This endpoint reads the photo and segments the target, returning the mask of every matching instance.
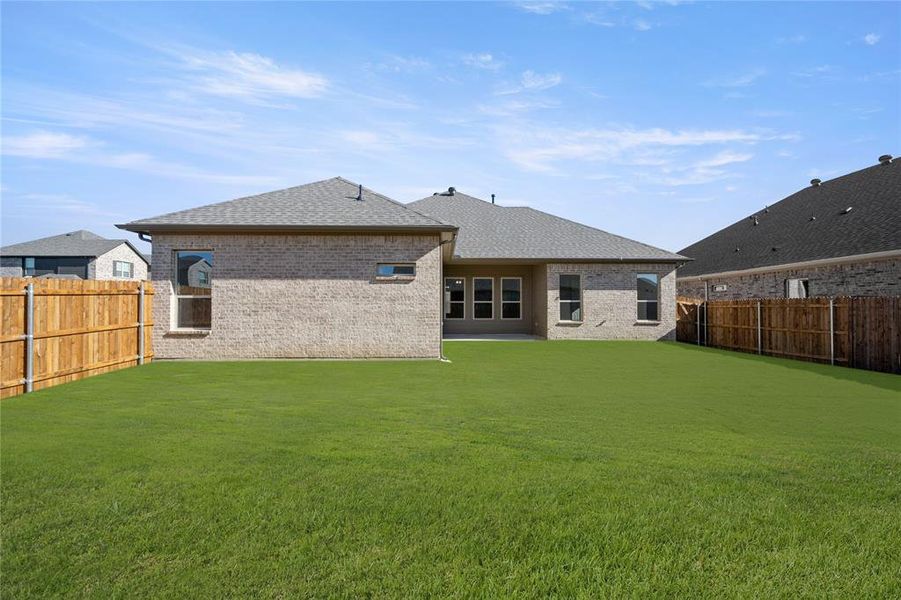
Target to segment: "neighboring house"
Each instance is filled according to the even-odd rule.
[[[125,239],[106,239],[85,229],[7,246],[0,248],[0,275],[16,277],[28,276],[43,277],[72,277],[84,279],[119,279],[140,280],[147,279],[149,266],[147,258]]]
[[[695,260],[679,268],[677,282],[679,296],[711,300],[772,297],[801,298],[813,296],[860,296],[901,295],[901,163],[887,155],[879,158],[879,164],[824,182],[814,179],[810,186],[680,251]]]
[[[675,326],[675,269],[684,257],[528,208],[505,208],[452,191],[405,205],[341,178],[332,179],[132,222],[118,227],[153,237],[154,353],[159,358],[333,357],[440,357],[443,334],[521,333],[554,339],[673,339]]]

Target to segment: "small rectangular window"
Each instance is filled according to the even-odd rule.
[[[637,318],[641,321],[657,321],[659,318],[658,310],[659,306],[659,286],[658,275],[654,274],[637,274],[637,295],[638,303]]]
[[[522,278],[501,278],[501,319],[506,319],[517,320],[522,318],[522,307],[521,303],[522,289]]]
[[[24,274],[28,276],[33,276],[35,273],[35,257],[25,257],[23,263],[24,261]]]
[[[493,319],[493,278],[477,277],[473,279],[473,318],[477,320],[488,320]]]
[[[133,263],[124,261],[113,261],[113,276],[119,278],[133,278]]]
[[[581,277],[577,274],[561,274],[559,277],[559,297],[560,319],[562,321],[582,322],[581,291]]]
[[[444,306],[445,318],[449,320],[460,320],[465,318],[465,279],[449,277],[445,279],[445,299]]]
[[[806,279],[785,279],[785,298],[809,298],[809,281]]]
[[[212,252],[208,251],[187,250],[175,252],[176,266],[175,270],[176,322],[178,328],[193,329],[211,329],[211,295],[213,260]]]
[[[411,279],[415,277],[415,264],[411,263],[377,263],[377,278]]]

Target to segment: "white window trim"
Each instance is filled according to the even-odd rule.
[[[784,295],[785,299],[805,299],[810,297],[809,284],[809,278],[799,277],[793,278],[786,278],[784,282]],[[805,288],[805,296],[791,296],[789,291],[790,287],[790,282],[799,282],[800,285],[806,282],[806,286],[801,286]]]
[[[583,323],[585,320],[585,315],[584,292],[582,284],[582,274],[578,273],[573,273],[563,272],[558,274],[558,323]],[[575,276],[579,278],[579,300],[564,300],[560,298],[560,281],[563,276]],[[570,304],[574,302],[579,302],[580,306],[581,316],[581,320],[568,320],[559,318],[560,312],[559,310],[561,305],[565,303]]]
[[[132,279],[134,276],[134,263],[126,261],[114,260],[113,263],[113,277],[127,279]],[[128,274],[126,275],[117,274],[117,265],[128,265]]]
[[[643,323],[660,323],[660,289],[661,279],[658,273],[636,273],[636,300],[638,304],[645,303],[655,303],[657,306],[657,319],[641,319],[636,317],[636,322]],[[639,278],[644,275],[647,276],[651,275],[656,277],[657,287],[657,296],[655,300],[642,300],[637,298],[637,287]],[[637,311],[637,305],[636,306]]]
[[[494,277],[472,277],[473,284],[472,287],[472,310],[473,320],[483,320],[487,321],[495,319],[494,306],[495,297],[494,294],[495,290]],[[487,280],[491,282],[491,301],[478,301],[475,299],[476,295],[476,280]],[[475,304],[489,304],[491,307],[491,317],[487,318],[483,317],[476,317]]]
[[[376,279],[386,281],[405,281],[414,280],[416,276],[416,262],[378,262],[376,265]],[[409,266],[413,268],[413,275],[379,275],[378,271],[381,266]]]
[[[464,297],[462,301],[452,301],[448,300],[448,305],[452,304],[463,304],[463,316],[459,318],[449,317],[447,312],[444,313],[444,319],[451,321],[462,321],[466,319],[466,304],[467,306],[466,297],[466,277],[456,277],[446,276],[444,279],[444,292],[447,293],[447,280],[458,280],[462,281],[463,287],[463,295]]]
[[[500,318],[502,320],[512,320],[517,321],[523,319],[523,308],[522,304],[523,292],[523,285],[521,277],[501,277],[500,294],[501,305]],[[504,295],[504,280],[519,280],[519,301],[510,301],[504,300],[503,293]],[[504,304],[519,304],[519,317],[515,318],[504,318]]]
[[[198,295],[178,294],[178,252],[205,252],[213,254],[214,250],[191,248],[181,248],[172,251],[173,263],[175,267],[172,278],[173,294],[174,301],[172,303],[170,314],[170,326],[170,331],[177,333],[208,333],[212,331],[212,314],[210,327],[178,327],[178,321],[179,299],[209,298],[212,303],[212,286],[209,295]]]

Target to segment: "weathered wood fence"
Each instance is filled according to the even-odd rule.
[[[840,297],[836,298],[779,299],[704,301],[682,298],[677,299],[677,341],[747,352],[889,372],[901,373],[901,297]]]
[[[149,282],[18,278],[2,277],[0,283],[0,398],[14,395],[148,362],[152,357],[152,306],[153,288]]]

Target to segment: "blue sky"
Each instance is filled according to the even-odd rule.
[[[901,3],[381,3],[287,4],[198,3],[48,4],[2,3],[2,242],[7,244],[84,227],[108,236],[133,236],[112,228],[114,223],[341,175],[407,203],[449,186],[508,205],[528,205],[675,251],[806,185],[812,176],[825,179],[874,164],[881,153],[901,154]]]

